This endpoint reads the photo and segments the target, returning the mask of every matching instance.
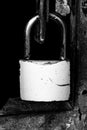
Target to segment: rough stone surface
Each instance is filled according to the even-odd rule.
[[[78,102],[81,112],[83,113],[87,112],[87,15],[85,11],[83,10],[87,10],[86,0],[85,2],[85,0],[81,0],[79,1],[79,5],[78,12],[79,12],[77,18],[78,19],[77,32],[78,35],[77,40],[79,47],[79,72],[78,76],[79,74],[78,79]]]
[[[70,13],[69,0],[56,0],[56,12],[57,12],[62,15],[65,16]]]
[[[4,129],[7,130],[86,130],[87,128],[87,113],[85,113],[81,115],[81,113],[80,113],[78,108],[76,108],[72,111],[63,112],[57,113],[41,114],[27,115],[11,116],[5,117],[1,117],[0,120],[0,128],[1,128],[0,130]]]

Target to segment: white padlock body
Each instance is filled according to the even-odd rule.
[[[42,101],[46,102],[53,101],[64,101],[69,100],[70,94],[70,62],[65,60],[63,61],[31,61],[25,61],[21,60],[19,61],[20,65],[20,96],[22,100],[33,101]]]

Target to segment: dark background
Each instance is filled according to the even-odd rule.
[[[18,97],[20,96],[19,87],[19,58],[20,60],[23,56],[24,52],[25,32],[25,27],[30,18],[31,18],[35,15],[36,9],[36,1],[34,0],[29,0],[31,1],[23,2],[12,1],[6,2],[6,1],[1,3],[2,8],[1,9],[1,14],[0,18],[1,22],[0,31],[1,29],[1,35],[0,39],[1,45],[0,49],[1,55],[0,54],[1,59],[0,64],[1,62],[1,68],[0,73],[1,77],[0,82],[1,80],[0,89],[0,107],[1,107],[7,102],[8,98],[12,97]],[[52,7],[51,5],[52,8],[55,1],[51,1],[50,5],[51,3]]]
[[[1,67],[0,73],[1,77],[0,82],[1,82],[0,87],[0,107],[4,104],[5,104],[9,97],[14,97],[19,96],[19,60],[23,55],[23,49],[25,38],[25,28],[26,24],[31,17],[35,14],[35,0],[31,0],[31,1],[26,3],[21,1],[20,3],[14,1],[6,2],[1,4],[2,8],[1,9],[1,24],[0,28],[1,32],[0,42],[1,48],[0,46],[1,57],[0,55],[1,59],[0,61]]]

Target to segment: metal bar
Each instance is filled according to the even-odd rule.
[[[46,30],[45,24],[46,26],[45,20],[44,7],[45,2],[44,4],[45,0],[40,0],[40,42],[42,43],[45,39],[45,28]]]
[[[46,25],[47,20],[48,22],[49,12],[49,0],[40,0],[40,9],[39,13],[40,17],[40,42],[43,43],[45,39]]]

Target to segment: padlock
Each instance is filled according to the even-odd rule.
[[[40,13],[35,16],[31,19],[29,21],[26,27],[26,42],[25,47],[26,45],[25,55],[25,59],[19,61],[20,65],[20,95],[21,99],[26,101],[43,102],[50,102],[57,101],[55,102],[62,101],[68,101],[70,97],[70,61],[71,60],[67,59],[66,52],[66,30],[65,25],[63,21],[60,17],[55,14],[51,13],[49,13],[49,9],[46,10],[48,11],[45,17],[43,12],[44,6],[44,0],[40,0]],[[32,28],[36,21],[40,20],[40,40],[39,38],[40,43],[44,44],[45,34],[46,29],[45,22],[48,22],[49,18],[50,18],[54,21],[60,24],[62,28],[63,32],[63,42],[61,43],[62,45],[60,56],[61,57],[57,60],[51,59],[53,60],[43,60],[39,59],[39,60],[30,59],[30,42],[31,37],[30,36]],[[49,8],[49,6],[46,7]],[[45,1],[46,3],[46,0]]]

